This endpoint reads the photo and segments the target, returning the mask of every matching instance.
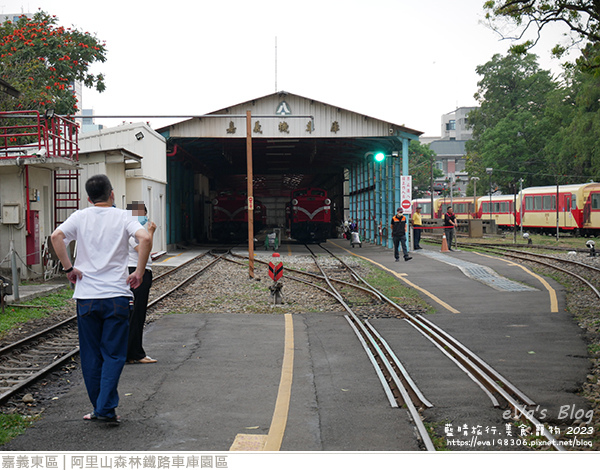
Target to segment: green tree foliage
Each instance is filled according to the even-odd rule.
[[[596,0],[508,0],[496,1],[490,0],[484,2],[484,8],[491,27],[505,37],[510,36],[518,41],[523,40],[528,33],[533,33],[536,39],[525,40],[512,46],[512,51],[518,53],[524,53],[532,48],[538,41],[544,28],[555,23],[566,25],[570,33],[563,44],[559,43],[554,47],[553,52],[557,57],[561,57],[564,52],[577,45],[583,47],[583,54],[578,58],[577,62],[582,69],[593,70],[596,74],[600,74],[600,57],[596,46],[600,41],[600,2]],[[516,31],[512,34],[508,33],[506,27],[510,25],[516,25]]]
[[[546,112],[549,96],[558,89],[549,72],[540,69],[535,55],[510,53],[505,56],[494,55],[490,61],[476,69],[481,78],[475,98],[480,102],[480,107],[469,114],[469,121],[473,129],[473,140],[467,142],[467,170],[469,174],[487,180],[486,168],[494,168],[493,178],[495,185],[506,192],[523,175],[527,175],[526,182],[531,185],[547,184],[549,172],[544,148],[555,131]]]
[[[53,109],[58,114],[72,115],[78,110],[77,101],[70,88],[73,82],[80,81],[85,86],[102,92],[105,88],[104,78],[102,74],[91,74],[88,69],[95,62],[104,62],[106,50],[104,45],[89,33],[72,28],[65,28],[58,25],[58,18],[40,10],[30,19],[22,15],[17,22],[8,21],[0,25],[0,77],[22,92],[18,100],[0,93],[0,110],[38,110]]]
[[[547,159],[564,182],[582,182],[592,179],[600,182],[600,148],[598,144],[600,140],[600,80],[593,74],[572,66],[568,72],[566,84],[552,98],[548,107],[549,114],[557,131],[551,138],[546,147]]]
[[[433,179],[443,176],[443,172],[435,167],[434,163],[436,155],[434,151],[429,148],[429,145],[424,145],[417,141],[411,140],[409,146],[409,172],[412,176],[413,198],[422,198],[430,188],[432,171],[433,171]]]

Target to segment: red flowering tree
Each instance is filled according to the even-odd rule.
[[[58,114],[71,115],[79,111],[77,100],[72,90],[73,83],[79,81],[85,86],[102,92],[105,88],[104,78],[102,74],[95,75],[89,72],[90,65],[96,62],[105,62],[106,46],[88,32],[83,32],[73,28],[65,28],[58,25],[58,18],[40,10],[31,18],[22,16],[15,22],[8,21],[0,25],[0,77],[22,93],[18,100],[0,92],[0,111],[27,109],[41,110],[52,109]]]

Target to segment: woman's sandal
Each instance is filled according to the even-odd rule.
[[[107,423],[107,424],[115,426],[120,424],[120,416],[109,417],[99,416],[93,412],[85,415],[84,415],[83,419],[89,421],[95,420],[100,422]]]
[[[148,356],[145,357],[139,360],[133,360],[127,361],[131,364],[146,364],[155,363],[158,361]]]

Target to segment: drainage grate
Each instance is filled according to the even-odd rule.
[[[491,268],[474,263],[454,258],[442,253],[427,251],[421,251],[421,254],[450,265],[458,267],[467,277],[478,281],[500,291],[514,292],[531,291],[537,291],[538,289],[510,280],[498,274]]]

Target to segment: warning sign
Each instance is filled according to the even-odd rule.
[[[412,214],[412,205],[411,201],[412,197],[412,176],[408,175],[409,176],[401,176],[401,206],[403,209],[405,214]]]
[[[282,277],[283,271],[283,262],[279,262],[276,266],[273,262],[269,262],[269,277],[275,281],[277,281]]]

